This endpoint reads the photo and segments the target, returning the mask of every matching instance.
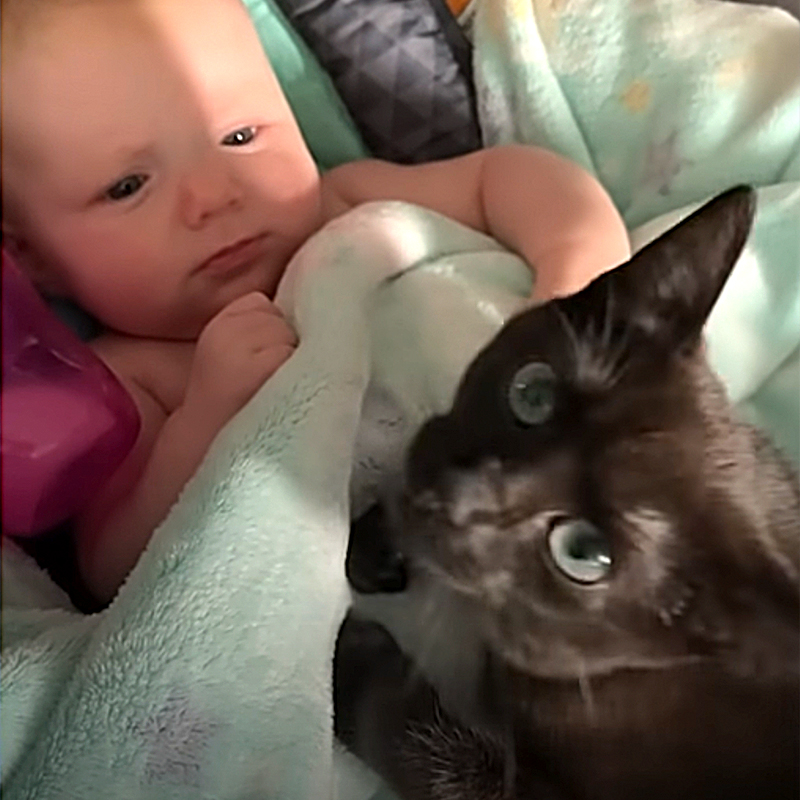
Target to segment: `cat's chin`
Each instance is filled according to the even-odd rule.
[[[686,668],[699,664],[705,659],[699,655],[664,655],[624,652],[586,659],[586,654],[568,645],[562,648],[549,646],[546,652],[537,648],[535,652],[509,647],[504,643],[495,642],[492,648],[501,660],[519,672],[539,680],[576,681],[580,683],[597,678],[605,677],[621,672],[646,671],[667,671]]]

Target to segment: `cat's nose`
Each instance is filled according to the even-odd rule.
[[[495,523],[506,511],[506,494],[504,490],[502,465],[499,460],[493,459],[480,467],[470,470],[448,467],[440,472],[435,483],[425,488],[417,487],[417,491],[406,493],[410,508],[415,513],[447,520],[454,528],[465,528],[474,524]]]

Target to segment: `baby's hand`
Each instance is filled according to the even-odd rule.
[[[192,404],[201,409],[204,416],[221,426],[237,412],[292,353],[297,343],[297,337],[278,309],[262,292],[252,292],[232,302],[208,322],[198,339],[183,405]]]

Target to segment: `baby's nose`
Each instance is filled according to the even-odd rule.
[[[217,216],[240,206],[243,198],[242,188],[234,172],[225,162],[224,158],[217,156],[211,156],[185,176],[182,182],[179,199],[180,214],[185,225],[193,229],[199,229]]]

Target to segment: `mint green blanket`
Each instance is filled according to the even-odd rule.
[[[30,561],[3,544],[2,784],[5,800],[65,798],[292,800],[371,797],[377,780],[332,745],[330,664],[335,635],[350,598],[343,572],[349,513],[366,507],[422,418],[446,407],[462,369],[530,291],[528,269],[489,239],[428,212],[398,204],[371,204],[336,221],[301,249],[280,289],[279,302],[295,323],[302,342],[296,353],[223,431],[109,610],[84,618]],[[755,230],[709,323],[710,355],[737,402],[797,457],[800,272],[798,264],[797,116],[799,48],[798,26],[782,14],[758,11],[758,27],[745,8],[712,2],[714,28],[693,3],[631,0],[536,2],[536,18],[522,0],[485,0],[476,28],[476,64],[485,126],[506,137],[535,140],[580,157],[591,167],[618,159],[618,172],[600,172],[632,226],[637,246],[708,194],[745,179],[761,186]],[[718,107],[710,92],[695,94],[714,47],[733,59],[727,44],[754,39],[764,60],[781,53],[780,75],[752,77],[749,69],[725,68],[740,80]],[[644,180],[648,132],[657,131],[672,110],[680,133],[682,170],[665,183]],[[629,109],[617,99],[628,68],[653,84],[628,96],[651,121],[629,130]],[[657,47],[659,26],[692,40],[679,47]],[[663,78],[677,93],[659,101],[656,83]],[[642,54],[639,36],[648,33],[651,50]],[[556,69],[555,46],[570,70]],[[535,55],[521,60],[513,41]],[[585,73],[569,66],[580,55]],[[571,55],[570,36],[581,46]]]

